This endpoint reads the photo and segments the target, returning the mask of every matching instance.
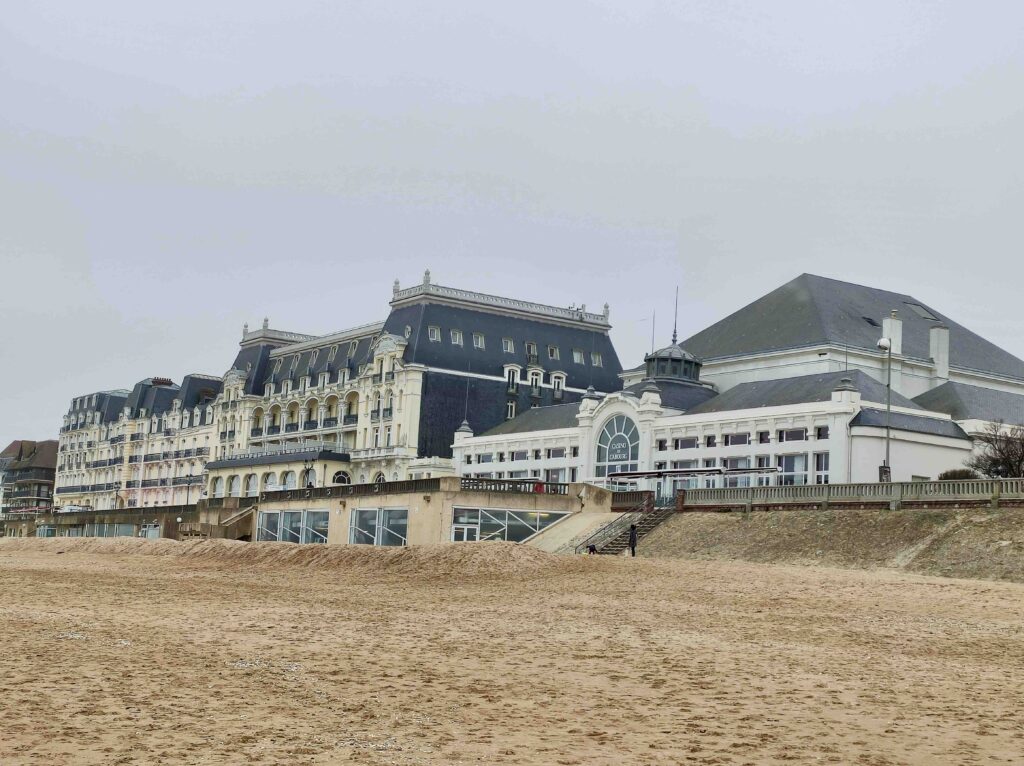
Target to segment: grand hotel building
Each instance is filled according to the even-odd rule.
[[[609,313],[548,306],[435,285],[427,271],[421,283],[403,290],[396,280],[387,318],[323,336],[275,330],[265,320],[259,329],[244,328],[238,353],[224,376],[188,375],[179,386],[167,378],[149,378],[128,389],[91,393],[74,398],[61,427],[56,493],[60,506],[102,509],[190,504],[200,496],[254,496],[269,488],[379,482],[455,474],[451,459],[454,434],[465,420],[488,429],[534,407],[580,401],[589,389],[605,393],[621,388],[621,367],[609,336]]]

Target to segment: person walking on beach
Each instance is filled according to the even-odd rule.
[[[636,556],[636,549],[638,536],[637,533],[637,528],[635,524],[630,524],[629,539],[628,543],[632,558]]]

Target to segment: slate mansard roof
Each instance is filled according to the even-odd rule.
[[[385,325],[384,331],[404,338],[408,329],[408,344],[404,359],[407,363],[416,363],[435,368],[504,377],[504,364],[515,364],[525,368],[528,363],[526,342],[537,344],[537,363],[546,372],[565,372],[567,388],[585,389],[592,384],[599,391],[611,392],[621,389],[621,365],[606,329],[583,321],[574,324],[571,320],[548,320],[545,316],[501,312],[500,306],[495,309],[435,301],[429,292],[417,301],[395,303]],[[440,328],[440,341],[429,340],[430,326]],[[484,336],[484,349],[474,347],[474,332]],[[503,350],[503,338],[511,338],[514,349],[510,354]],[[462,345],[452,343],[451,330],[461,331]],[[576,363],[573,358],[573,349],[583,351],[583,364]],[[548,346],[557,347],[559,358],[555,360],[549,357]],[[595,352],[601,355],[602,366],[592,365],[592,356]]]
[[[681,343],[704,361],[825,344],[874,350],[881,335],[880,323],[895,308],[903,324],[903,356],[926,360],[930,358],[929,330],[940,323],[949,328],[950,366],[1024,380],[1024,361],[986,340],[911,296],[807,274],[803,274]]]
[[[763,381],[751,382],[740,384],[691,409],[688,414],[699,414],[830,401],[832,393],[843,378],[849,378],[860,393],[862,401],[884,404],[886,400],[886,388],[860,369]],[[919,405],[894,391],[891,400],[893,406],[908,409],[922,409]]]
[[[951,421],[900,413],[890,413],[889,425],[892,430],[912,432],[957,439],[971,440],[960,426]],[[886,427],[886,414],[884,410],[864,408],[850,421],[850,427],[865,426],[882,428]]]
[[[577,415],[579,411],[580,402],[532,408],[512,419],[504,422],[481,435],[490,436],[572,428],[578,426]]]
[[[1000,421],[1010,424],[1024,424],[1024,396],[1018,394],[949,381],[914,398],[915,402],[925,409],[948,414],[955,420],[968,420],[972,419],[995,422]]]

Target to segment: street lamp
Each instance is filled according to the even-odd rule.
[[[878,340],[877,347],[886,354],[886,412],[885,427],[886,431],[885,442],[885,457],[883,465],[879,470],[879,482],[891,482],[890,452],[891,432],[891,383],[892,361],[892,344],[890,339],[882,337]]]
[[[310,479],[310,473],[314,467],[315,463],[311,459],[307,458],[303,461],[305,485],[305,488],[314,488],[314,483]]]

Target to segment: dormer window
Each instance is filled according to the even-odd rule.
[[[265,385],[264,396],[269,397],[273,395],[274,391],[274,383],[266,383]]]
[[[275,376],[280,373],[283,361],[282,359],[278,359],[275,364],[273,372]]]
[[[525,342],[525,349],[528,356],[535,357],[537,356],[537,346],[535,342]]]
[[[585,359],[583,350],[579,349],[573,349],[573,363],[582,365],[585,364]]]
[[[485,350],[485,336],[481,333],[473,333],[473,345],[475,349]]]
[[[603,362],[602,357],[600,352],[591,352],[591,360],[592,366],[599,367],[603,367]]]
[[[319,351],[318,349],[314,349],[311,354],[310,361],[310,366],[314,365],[318,357]]]
[[[321,388],[326,386],[328,382],[329,378],[329,372],[322,372],[319,376],[319,380],[318,384]]]
[[[440,328],[436,326],[428,326],[428,340],[432,342],[440,342]]]
[[[461,330],[453,329],[450,332],[452,344],[462,346],[463,344],[462,334]]]
[[[330,347],[328,355],[328,363],[332,362],[335,360],[337,353],[338,347],[339,346],[335,345]]]
[[[290,368],[291,372],[293,372],[297,369],[299,360],[299,355],[295,354],[292,358]]]
[[[563,390],[565,382],[564,376],[560,375],[552,375],[551,380],[552,386],[555,392],[560,392]]]
[[[350,345],[348,353],[348,357],[353,357],[356,355],[358,347],[358,341],[352,341]]]
[[[503,353],[514,353],[514,341],[510,338],[502,338]]]
[[[541,386],[542,378],[542,374],[538,371],[531,371],[529,375],[529,384],[531,388],[538,388]]]
[[[560,360],[560,355],[559,348],[556,346],[547,346],[548,358],[551,360]]]

